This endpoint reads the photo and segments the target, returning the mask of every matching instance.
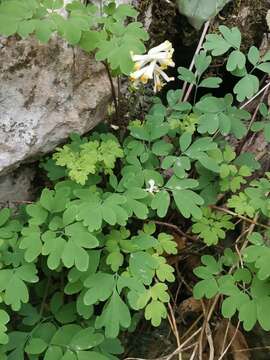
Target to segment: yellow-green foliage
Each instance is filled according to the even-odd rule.
[[[67,167],[69,177],[73,180],[82,185],[84,185],[87,180],[89,174],[93,174],[97,173],[102,169],[108,175],[114,167],[116,159],[123,157],[123,151],[117,141],[112,139],[101,141],[96,140],[87,142],[80,145],[75,149],[70,145],[66,145],[62,148],[58,148],[56,153],[52,156],[57,165]]]

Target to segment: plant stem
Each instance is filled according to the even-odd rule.
[[[118,105],[119,105],[121,97],[121,80],[119,74],[117,77],[117,85],[118,95],[117,93]]]
[[[51,277],[49,277],[47,281],[45,290],[44,292],[42,301],[39,314],[41,319],[43,314],[46,301],[48,294],[51,281]]]
[[[105,60],[103,63],[106,69],[107,74],[110,82],[111,90],[112,95],[115,108],[117,122],[119,119],[119,111],[117,97],[116,92],[113,81],[109,66],[107,62]]]
[[[190,240],[194,242],[198,241],[197,240],[196,238],[188,234],[187,234],[183,231],[177,226],[173,224],[161,221],[153,221],[154,223],[158,225],[167,227],[171,228],[177,232],[184,237],[185,237]]]

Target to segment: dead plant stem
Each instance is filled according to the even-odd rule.
[[[179,334],[176,321],[174,314],[173,308],[172,307],[170,303],[168,303],[168,306],[171,318],[174,334],[176,339],[177,347],[179,348],[181,346]],[[182,352],[179,352],[178,357],[179,360],[182,360]]]
[[[228,214],[239,218],[246,221],[247,222],[255,225],[258,226],[262,227],[269,230],[270,228],[269,226],[257,222],[254,222],[254,220],[248,218],[242,215],[236,213],[225,208],[213,205],[211,207],[216,210],[224,212]]]
[[[240,321],[238,321],[235,331],[230,341],[225,349],[222,353],[220,357],[219,356],[218,360],[222,360],[228,351],[232,344],[235,339],[236,335],[237,335],[240,324]]]
[[[269,88],[270,84],[270,82],[269,82],[260,90],[250,99],[241,106],[240,109],[243,109],[244,108],[249,104],[263,92],[267,89]]]
[[[195,58],[196,56],[200,51],[209,27],[210,25],[210,21],[207,21],[204,26],[199,42],[193,57],[190,65],[189,69],[191,72],[195,63]],[[183,93],[184,99],[183,101],[187,101],[187,98],[188,100],[190,94],[193,87],[193,83],[192,85],[191,83],[185,95],[185,91],[187,87],[187,81],[185,81],[182,89]]]

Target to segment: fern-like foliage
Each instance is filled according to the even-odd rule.
[[[73,136],[73,141],[70,145],[66,145],[62,148],[58,148],[56,153],[53,156],[53,160],[55,160],[55,164],[59,166],[66,167],[69,177],[76,182],[84,186],[88,178],[89,174],[97,174],[102,171],[106,174],[111,173],[117,159],[123,157],[123,152],[117,139],[112,136],[106,136],[99,140],[83,141]]]

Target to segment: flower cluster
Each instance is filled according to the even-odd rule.
[[[46,9],[49,14],[54,13],[55,13],[65,18],[69,17],[68,16],[68,13],[66,9],[65,8],[67,5],[73,2],[73,0],[64,0],[63,2],[63,6],[60,8],[55,9],[57,10],[51,9]]]
[[[168,41],[166,41],[161,44],[149,50],[147,54],[143,55],[139,55],[131,54],[132,59],[135,63],[134,67],[135,71],[130,74],[130,78],[136,88],[140,83],[146,84],[150,78],[154,80],[154,92],[160,91],[164,85],[164,81],[166,82],[173,81],[175,77],[168,77],[164,70],[170,67],[174,67],[175,63],[173,62],[172,57],[174,50],[171,43]]]
[[[155,185],[155,181],[152,179],[151,178],[148,182],[148,186],[145,190],[151,194],[153,195],[155,193],[159,192],[159,189],[157,185]]]

